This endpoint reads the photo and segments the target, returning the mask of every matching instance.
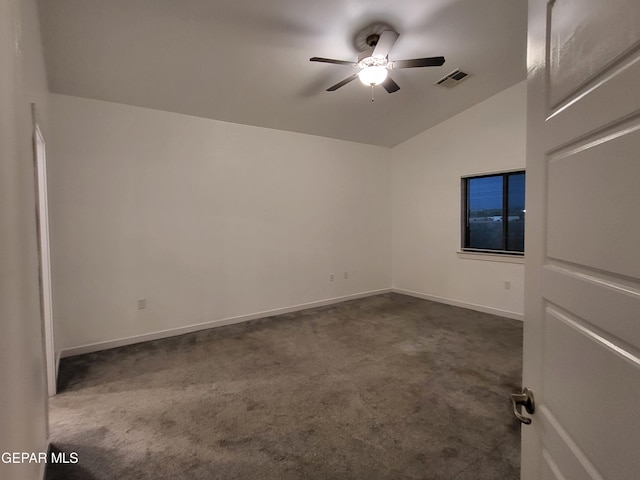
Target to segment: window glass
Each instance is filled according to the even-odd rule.
[[[468,247],[482,249],[502,250],[503,238],[503,180],[502,176],[491,176],[487,177],[472,178],[468,180],[468,230]]]
[[[504,252],[524,253],[525,198],[525,172],[509,172],[509,173],[463,178],[463,249],[472,250],[486,250],[506,253]]]
[[[525,213],[525,174],[522,173],[508,175],[508,186],[507,209],[508,220],[507,231],[507,241],[506,250],[513,251],[524,251],[524,235]]]

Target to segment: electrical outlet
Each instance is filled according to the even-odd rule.
[[[344,272],[343,277],[346,281],[349,277],[349,273],[348,272]]]
[[[506,281],[505,280],[504,285],[505,290],[511,290],[511,283],[510,281]]]
[[[146,307],[146,300],[147,299],[141,298],[137,300],[137,308],[140,309],[145,309]]]
[[[334,277],[335,278],[333,273],[332,272],[329,276],[329,281],[332,282],[334,281]]]

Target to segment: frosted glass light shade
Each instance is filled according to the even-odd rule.
[[[377,85],[383,82],[387,77],[388,72],[386,67],[382,66],[370,66],[361,70],[358,75],[361,82],[365,85],[370,86]]]

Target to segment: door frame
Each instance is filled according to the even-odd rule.
[[[36,106],[32,103],[33,133],[33,145],[35,196],[39,275],[40,305],[42,322],[47,391],[49,396],[56,395],[57,369],[54,336],[51,267],[49,236],[49,221],[47,183],[46,146],[44,137],[37,121]]]

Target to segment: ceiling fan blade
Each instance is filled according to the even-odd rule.
[[[399,36],[397,32],[390,30],[386,30],[381,33],[377,43],[372,54],[373,57],[386,58]]]
[[[319,57],[312,57],[309,61],[315,62],[319,62],[335,64],[346,65],[354,66],[357,65],[353,62],[345,61],[341,60],[331,59]]]
[[[387,77],[381,84],[388,93],[393,93],[399,90],[400,88],[395,81],[392,80],[391,77],[387,76]]]
[[[349,83],[358,77],[358,74],[354,74],[338,83],[327,89],[327,91],[334,91]]]
[[[444,64],[446,60],[441,56],[436,57],[432,57],[415,59],[403,60],[393,61],[393,68],[410,68],[419,67],[440,66]]]

